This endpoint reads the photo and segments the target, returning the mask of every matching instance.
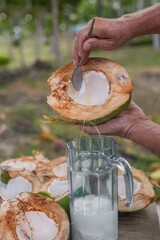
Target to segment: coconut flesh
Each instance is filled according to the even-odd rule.
[[[22,212],[18,215],[16,221],[17,219],[16,232],[19,240],[42,240],[46,239],[47,240],[51,240],[55,238],[57,234],[59,229],[59,225],[52,219],[47,216],[44,212],[36,211],[27,211],[26,213]]]
[[[32,162],[23,161],[25,162],[23,162],[19,160],[12,160],[14,161],[10,161],[2,163],[2,166],[8,167],[13,170],[15,169],[15,170],[19,169],[17,170],[26,170],[31,172],[35,170],[36,168],[36,164]]]
[[[63,196],[67,194],[68,194],[68,180],[64,180],[54,179],[49,185],[47,191],[56,199],[54,200],[58,199],[57,200]]]
[[[5,186],[7,187],[1,186],[0,189],[0,197],[4,200],[14,200],[19,193],[26,192],[31,192],[32,190],[32,183],[25,178],[23,177],[19,176],[15,178],[9,180],[7,185]]]
[[[100,72],[92,71],[88,71],[90,72],[86,72],[83,77],[82,84],[80,91],[76,91],[73,87],[72,84],[70,84],[68,90],[68,95],[77,103],[86,106],[103,105],[106,101],[108,96],[109,90],[109,83],[104,73]],[[97,95],[98,93],[98,97],[96,97]]]
[[[67,162],[65,162],[63,163],[58,165],[53,168],[53,173],[56,175],[54,176],[61,177],[67,176]]]

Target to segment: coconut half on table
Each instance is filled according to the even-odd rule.
[[[47,182],[56,177],[63,179],[67,179],[67,165],[66,156],[60,156],[55,159],[48,162],[41,167],[42,168],[37,169],[36,174],[39,179],[40,179],[41,183],[43,183]]]
[[[0,168],[2,169],[1,173],[4,175],[2,176],[1,177],[3,183],[3,179],[7,178],[7,176],[5,176],[5,172],[9,174],[9,177],[15,177],[19,175],[19,173],[26,172],[28,172],[28,175],[32,173],[35,173],[37,169],[42,168],[44,164],[49,162],[50,161],[46,158],[45,158],[43,154],[39,153],[35,154],[35,156],[23,156],[19,158],[11,159],[4,161],[0,164]]]
[[[73,120],[83,121],[87,124],[93,123],[98,124],[102,123],[116,116],[127,107],[131,99],[131,94],[133,87],[131,78],[128,73],[123,67],[116,63],[110,60],[102,58],[90,58],[87,63],[87,64],[82,67],[83,71],[83,79],[82,86],[80,91],[76,91],[71,84],[72,74],[75,67],[74,63],[69,63],[56,71],[52,74],[48,81],[48,83],[51,89],[51,93],[49,97],[48,95],[47,101],[50,106],[61,115],[65,117],[64,121],[68,122],[77,123]],[[53,117],[53,122],[55,119]]]
[[[63,209],[57,204],[50,199],[37,194],[29,193],[23,193],[16,197],[16,201],[9,202],[11,201],[4,201],[1,206],[0,211],[0,239],[3,240],[69,240],[69,221],[67,215]]]
[[[36,176],[32,174],[30,175],[29,175],[24,172],[20,173],[22,174],[19,173],[19,175],[13,178],[10,178],[6,184],[5,184],[1,182],[0,187],[0,199],[4,201],[4,200],[8,200],[12,201],[16,199],[17,195],[24,192],[32,192],[37,193],[41,187],[40,182]]]
[[[126,196],[125,189],[125,185],[124,178],[120,172],[119,170],[118,172],[118,210],[121,212],[133,212],[138,211],[148,206],[154,199],[154,191],[153,186],[149,180],[147,174],[142,171],[138,169],[132,167],[132,171],[134,183],[134,193],[133,202],[132,206],[127,208],[125,205],[125,194]]]

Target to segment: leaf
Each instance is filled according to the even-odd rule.
[[[54,198],[49,192],[41,191],[37,193],[40,195],[42,195],[51,199],[54,200]]]
[[[2,183],[7,184],[10,179],[9,173],[1,168],[1,172],[0,179]]]

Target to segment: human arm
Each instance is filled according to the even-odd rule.
[[[142,110],[142,109],[137,106],[133,101],[126,110],[125,110],[115,118],[107,122],[97,126],[97,128],[102,135],[109,135],[118,136],[129,139],[137,144],[138,144],[144,147],[149,150],[156,155],[160,157],[160,125],[157,124],[149,120]],[[97,134],[97,131],[95,127],[87,126],[85,128],[84,126],[84,131],[90,134]]]
[[[160,34],[160,3],[153,6],[140,11],[138,11],[132,14],[128,14],[116,19],[108,19],[96,17],[94,26],[91,38],[87,39],[87,35],[91,24],[91,20],[85,28],[77,32],[74,45],[73,52],[73,62],[77,65],[80,57],[81,57],[86,53],[82,63],[83,65],[87,62],[90,51],[94,48],[100,48],[106,50],[112,50],[117,48],[123,45],[132,39],[141,36],[148,34]]]

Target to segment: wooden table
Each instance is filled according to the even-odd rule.
[[[130,213],[124,214],[124,213],[119,215],[119,240],[160,240],[160,228],[158,218],[158,216],[155,203],[153,203],[143,210],[139,211],[140,212]]]

